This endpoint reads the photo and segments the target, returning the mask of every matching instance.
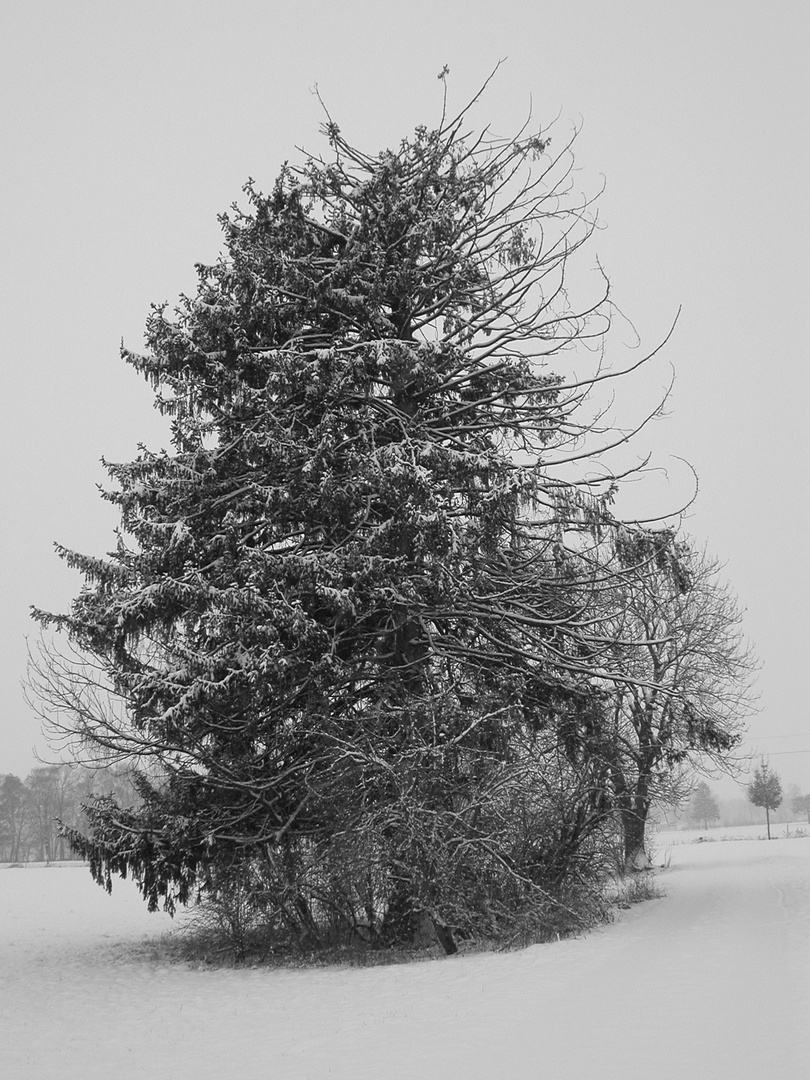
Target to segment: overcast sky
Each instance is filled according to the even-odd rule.
[[[0,772],[28,773],[39,730],[21,695],[29,605],[64,611],[81,582],[52,553],[53,540],[90,554],[111,548],[115,517],[95,488],[106,479],[98,459],[130,460],[140,440],[155,449],[168,442],[147,388],[118,357],[120,341],[139,349],[148,306],[194,288],[194,262],[214,260],[220,247],[216,214],[229,207],[250,175],[267,190],[284,160],[322,147],[315,84],[347,138],[369,152],[395,144],[418,124],[435,124],[441,112],[440,69],[448,64],[450,106],[462,106],[500,59],[507,58],[471,119],[502,134],[518,128],[529,110],[560,141],[577,128],[578,185],[591,194],[606,184],[589,258],[605,266],[617,301],[651,349],[683,308],[676,332],[654,372],[617,388],[619,409],[631,420],[676,371],[668,418],[641,433],[638,457],[651,448],[671,479],[655,496],[678,501],[687,475],[678,458],[690,460],[701,486],[685,527],[720,558],[746,612],[745,629],[762,659],[760,714],[751,721],[747,747],[768,754],[784,779],[810,791],[810,726],[807,685],[810,662],[810,606],[807,414],[810,385],[805,331],[810,281],[809,5],[803,0],[720,0],[410,1],[364,0],[196,0],[53,2],[6,0],[0,7],[0,52],[2,180],[0,466],[3,520],[0,559]]]

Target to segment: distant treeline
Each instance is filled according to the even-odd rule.
[[[745,798],[723,800],[719,802],[720,814],[719,825],[726,827],[764,824],[764,811]],[[806,823],[807,810],[794,804],[801,797],[798,785],[788,785],[787,793],[779,807],[771,813],[771,822],[775,824]]]
[[[128,769],[110,767],[97,769],[68,764],[38,766],[23,780],[11,773],[0,775],[0,863],[46,862],[76,858],[60,833],[59,822],[75,828],[84,828],[86,823],[82,807],[92,795],[113,794],[120,805],[133,805],[139,801],[130,781]]]

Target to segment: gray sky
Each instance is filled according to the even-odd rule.
[[[316,85],[347,138],[369,152],[394,144],[417,124],[437,122],[441,107],[440,69],[448,63],[450,106],[464,104],[500,58],[508,58],[472,117],[504,134],[520,126],[528,110],[561,141],[577,125],[578,184],[591,193],[606,183],[590,257],[605,265],[618,303],[652,349],[683,306],[676,333],[656,371],[617,388],[619,414],[631,420],[676,370],[668,417],[640,436],[638,456],[652,448],[672,482],[655,489],[668,509],[685,490],[684,456],[700,474],[700,493],[685,526],[721,559],[747,613],[745,628],[762,658],[761,713],[750,722],[749,748],[768,753],[784,780],[810,791],[810,726],[805,679],[810,662],[806,410],[810,386],[804,333],[810,280],[809,7],[804,0],[741,3],[737,0],[583,0],[483,3],[457,0],[299,0],[6,2],[0,8],[0,144],[2,151],[0,480],[3,512],[0,560],[0,772],[28,773],[38,728],[21,696],[29,604],[63,611],[80,582],[52,553],[52,540],[92,554],[111,548],[115,517],[95,490],[106,479],[98,459],[130,460],[140,440],[155,448],[168,442],[146,387],[118,357],[119,340],[139,349],[149,305],[194,289],[194,262],[214,260],[220,246],[216,215],[237,198],[248,175],[266,189],[297,145],[319,150],[322,113],[311,89]]]

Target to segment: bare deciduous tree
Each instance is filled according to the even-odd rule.
[[[619,668],[628,677],[611,695],[610,733],[605,743],[612,786],[623,827],[627,868],[648,866],[645,844],[645,826],[654,799],[669,800],[688,791],[676,787],[684,766],[704,762],[728,767],[741,737],[744,721],[754,710],[753,677],[757,662],[741,631],[742,615],[734,594],[722,578],[720,564],[685,542],[663,533],[654,540],[653,560],[647,539],[639,549],[637,538],[630,538],[625,556],[647,562],[648,572],[633,575],[616,587],[619,597],[609,601],[614,611],[610,639],[606,644],[613,668]]]

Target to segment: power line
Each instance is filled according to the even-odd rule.
[[[785,735],[762,736],[757,738],[757,741],[766,741],[776,739],[797,738],[810,736],[810,731],[793,734]]]
[[[799,750],[781,751],[772,752],[768,752],[766,756],[770,757],[773,756],[780,756],[792,754],[805,754],[810,753],[810,749],[803,749]]]

